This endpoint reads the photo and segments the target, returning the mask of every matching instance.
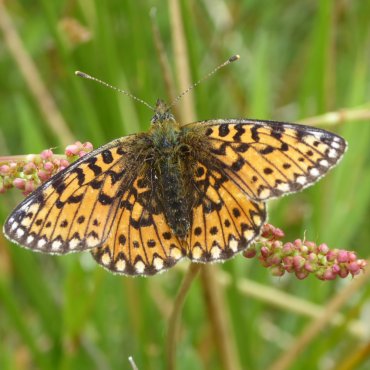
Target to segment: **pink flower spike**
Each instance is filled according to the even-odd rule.
[[[296,271],[295,274],[298,279],[301,280],[305,279],[309,274],[307,271]]]
[[[318,247],[319,254],[320,253],[325,255],[329,252],[329,248],[326,244],[322,243],[324,244],[320,244]]]
[[[271,248],[273,252],[274,251],[277,249],[281,249],[281,242],[277,241],[273,241],[271,244]]]
[[[25,186],[26,180],[19,178],[15,178],[13,181],[13,186],[18,189],[23,190],[25,189]]]
[[[355,262],[351,262],[350,264],[349,262],[348,269],[349,271],[353,276],[359,274],[360,270],[361,272],[361,267]]]
[[[310,262],[317,262],[318,258],[316,254],[312,252],[307,256],[307,260]]]
[[[310,272],[310,273],[314,271],[314,268],[312,264],[308,262],[307,261],[304,265],[304,269],[308,272]]]
[[[304,245],[310,249],[311,250],[313,250],[316,246],[317,245],[313,242],[309,241],[305,241],[304,244]]]
[[[59,165],[60,168],[63,169],[69,166],[71,164],[65,159],[61,159]]]
[[[10,166],[6,165],[1,165],[0,168],[0,175],[3,176],[7,175],[10,171]]]
[[[51,162],[46,162],[44,165],[44,169],[48,172],[52,172],[54,168],[54,164]]]
[[[275,255],[272,255],[269,259],[270,264],[273,265],[279,265],[282,261],[282,260],[279,256]]]
[[[36,165],[32,162],[29,162],[24,165],[23,170],[24,174],[29,175],[33,173],[36,169]]]
[[[41,182],[43,182],[47,181],[50,177],[50,173],[47,172],[43,170],[39,170],[41,171],[38,171],[37,175],[39,178]]]
[[[329,250],[326,255],[327,262],[328,261],[330,262],[335,260],[337,256],[337,251],[335,250]]]
[[[296,247],[300,248],[302,244],[302,240],[300,239],[296,239],[293,243],[295,247]]]
[[[334,264],[332,267],[332,269],[333,273],[337,274],[339,273],[341,269],[339,265],[338,264]]]
[[[337,255],[337,259],[338,263],[345,263],[349,261],[349,253],[347,251],[343,250],[339,250]]]
[[[280,239],[281,239],[285,236],[284,232],[280,229],[279,228],[275,228],[274,233],[275,238]]]
[[[357,260],[357,256],[355,252],[347,252],[348,254],[348,261],[351,261],[352,262]]]
[[[86,151],[91,151],[93,150],[93,146],[91,142],[86,142],[82,145],[83,147]]]
[[[284,244],[283,249],[283,253],[286,254],[291,254],[294,250],[294,245],[290,242],[288,242]]]
[[[323,275],[323,279],[326,280],[334,280],[336,278],[336,274],[330,269],[329,269],[325,271]]]
[[[338,272],[338,276],[342,278],[346,278],[348,276],[349,272],[347,268],[345,267],[341,267],[340,271]]]
[[[24,193],[25,195],[29,194],[35,190],[35,185],[33,181],[32,180],[28,180],[28,182],[27,180],[25,184]]]
[[[266,258],[268,257],[270,253],[269,248],[268,248],[264,246],[262,247],[261,248],[261,253],[262,257]]]
[[[42,151],[40,157],[44,160],[48,160],[52,158],[53,157],[53,153],[51,149],[47,149],[47,150]]]
[[[298,255],[293,257],[293,265],[296,270],[299,270],[304,266],[305,262],[305,258],[301,257],[303,256]]]
[[[73,145],[68,145],[65,149],[65,154],[68,158],[68,156],[73,156],[77,154],[79,150],[79,146],[75,144],[71,144]]]
[[[249,258],[254,258],[256,256],[257,252],[255,247],[253,246],[250,247],[249,247],[243,252],[244,257]]]
[[[283,267],[281,266],[276,266],[271,269],[272,275],[276,277],[280,277],[284,275],[285,273],[285,271]]]

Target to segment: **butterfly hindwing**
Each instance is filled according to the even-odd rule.
[[[14,210],[7,220],[4,226],[5,235],[12,241],[32,250],[50,253],[61,254],[93,248],[101,244],[108,236],[110,228],[114,221],[114,215],[120,199],[127,192],[126,185],[134,175],[134,170],[129,165],[125,148],[130,141],[134,139],[133,135],[112,142],[86,155],[53,177],[37,189]]]
[[[278,122],[241,119],[242,120],[214,120],[199,122],[190,125],[199,127],[204,125],[204,132],[210,145],[209,149],[214,159],[232,181],[252,199],[259,200],[265,200],[298,191],[313,184],[329,170],[338,163],[345,151],[347,144],[341,137],[320,129],[301,125]]]
[[[252,201],[238,188],[236,184],[215,169],[210,169],[210,167],[198,162],[196,170],[196,174],[194,186],[198,193],[198,202],[194,207],[192,213],[192,221],[188,239],[188,257],[195,262],[209,262],[229,259],[235,254],[245,249],[259,234],[262,226],[266,219],[265,203]]]
[[[120,206],[115,213],[109,236],[101,246],[92,250],[92,254],[96,261],[109,270],[118,273],[128,275],[151,275],[167,269],[172,266],[183,257],[185,253],[180,242],[168,225],[165,218],[162,208],[158,202],[156,194],[150,181],[143,177],[137,177],[121,200]]]

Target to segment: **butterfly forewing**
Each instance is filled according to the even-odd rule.
[[[134,167],[128,163],[126,152],[124,149],[133,138],[133,136],[129,136],[110,143],[88,154],[58,174],[41,186],[15,209],[5,223],[4,230],[9,239],[23,246],[37,251],[60,254],[94,248],[99,245],[108,237],[120,199],[127,191],[127,185],[135,175]]]
[[[224,174],[252,199],[259,200],[265,200],[298,191],[313,184],[329,170],[336,165],[343,155],[347,145],[344,139],[327,131],[302,125],[268,121],[244,120],[213,120],[190,124],[197,126],[201,125],[205,126],[205,135],[209,138],[210,150],[215,162],[223,169]]]

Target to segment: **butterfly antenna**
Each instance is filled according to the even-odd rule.
[[[198,85],[202,82],[210,77],[214,74],[220,69],[226,66],[231,63],[236,61],[240,59],[240,55],[233,55],[226,61],[220,65],[218,66],[202,78],[193,84],[183,92],[175,98],[173,102],[169,105],[169,109],[176,105],[179,100],[185,95],[192,90]]]
[[[155,111],[155,109],[146,102],[144,100],[140,99],[137,97],[126,91],[109,84],[99,79],[80,71],[75,71],[75,75],[87,79],[92,80],[101,84],[102,85],[119,92],[130,97],[135,100],[143,104],[153,111]]]

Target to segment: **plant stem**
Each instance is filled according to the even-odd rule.
[[[208,315],[213,331],[213,335],[216,347],[220,357],[223,369],[228,370],[236,370],[241,369],[237,352],[237,348],[233,334],[228,314],[228,309],[222,293],[222,285],[218,282],[216,277],[217,273],[217,267],[214,265],[205,265],[201,271],[202,285],[204,294],[204,298]]]
[[[182,308],[187,294],[190,288],[192,283],[202,265],[198,264],[191,263],[183,279],[181,286],[177,295],[175,299],[172,312],[169,319],[167,337],[167,344],[166,348],[167,352],[167,370],[175,370],[176,362],[176,349],[180,324],[180,320]]]

